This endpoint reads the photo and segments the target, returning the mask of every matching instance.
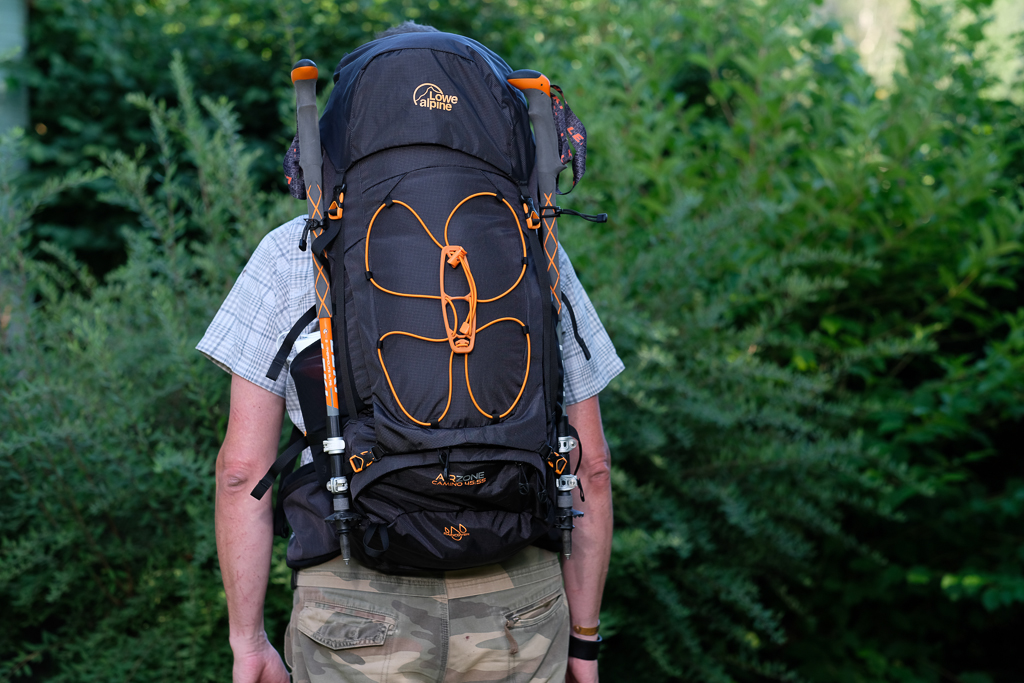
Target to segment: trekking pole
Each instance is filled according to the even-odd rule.
[[[350,557],[350,535],[353,523],[360,516],[350,510],[349,484],[341,466],[346,445],[341,430],[332,327],[333,308],[326,263],[311,245],[315,276],[315,285],[327,414],[327,437],[323,443],[324,451],[330,459],[330,478],[326,487],[333,496],[333,513],[324,520],[333,522],[340,541],[342,559],[348,564]],[[322,158],[316,95],[317,67],[312,60],[302,59],[293,66],[291,76],[296,94],[300,164],[306,191],[308,216],[305,228],[312,234],[314,242],[324,231],[322,184]]]
[[[559,155],[558,134],[552,108],[549,79],[539,71],[523,69],[509,74],[507,81],[526,95],[535,140],[537,180],[541,203],[539,215],[543,232],[542,244],[546,257],[552,299],[557,315],[555,333],[560,350],[562,337],[561,312],[562,308],[558,252],[557,217],[560,211],[555,202],[558,173],[566,168]],[[584,514],[572,508],[572,490],[579,485],[576,475],[559,471],[556,485],[558,492],[556,496],[556,525],[561,531],[564,557],[568,559],[572,553],[571,532],[574,527],[573,519]],[[569,434],[568,421],[562,405],[562,393],[560,388],[557,393],[558,448],[559,460],[568,460],[569,454],[577,444]]]
[[[542,237],[542,245],[547,258],[547,268],[554,305],[561,319],[561,297],[560,278],[558,270],[557,207],[555,203],[557,175],[566,167],[559,157],[558,134],[552,111],[549,79],[538,71],[524,69],[511,73],[507,79],[510,84],[523,92],[527,99],[529,110],[529,117],[533,127],[536,146],[536,160],[541,222],[545,232]]]

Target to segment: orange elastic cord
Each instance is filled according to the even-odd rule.
[[[380,207],[375,212],[369,224],[366,236],[364,250],[364,264],[367,273],[372,273],[369,262],[369,253],[370,237],[375,221],[382,210],[387,206],[383,202]],[[384,287],[377,283],[371,274],[369,280],[372,284],[383,292],[397,296],[414,298],[433,299],[440,299],[440,296],[433,295],[411,294],[395,292]],[[408,204],[395,200],[392,203],[400,205],[408,209],[415,217],[431,239],[440,249],[442,246],[434,237],[416,211],[411,208]]]
[[[516,212],[507,200],[502,199],[503,203],[505,204],[516,221],[518,231],[521,241],[521,247],[523,260],[523,264],[519,276],[513,285],[500,295],[487,299],[479,299],[477,303],[490,303],[498,300],[512,292],[520,283],[525,275],[526,269],[527,246],[525,235],[523,232],[522,225]]]
[[[528,380],[531,359],[532,349],[529,333],[525,333],[527,341],[527,352],[526,369],[522,385],[516,398],[506,411],[498,415],[499,418],[503,418],[510,414],[521,398]],[[480,407],[472,391],[468,368],[468,356],[465,356],[465,372],[467,388],[471,399],[477,410],[486,417],[493,418],[493,415],[487,412]],[[486,328],[499,322],[507,321],[517,323],[525,329],[526,326],[519,320],[515,318],[507,317],[497,319],[486,324],[477,331],[478,333],[483,332]]]
[[[384,362],[381,347],[383,340],[392,335],[402,335],[429,342],[442,343],[448,340],[444,338],[433,339],[402,331],[392,331],[382,336],[378,345],[378,356],[387,381],[398,406],[409,419],[422,426],[430,427],[431,423],[421,421],[412,416],[404,406],[399,398]],[[448,382],[448,394],[446,407],[436,422],[437,423],[444,419],[451,405],[453,390],[452,366],[454,353],[449,357]]]
[[[369,281],[378,289],[393,296],[441,300],[443,316],[447,338],[434,339],[402,331],[392,331],[382,336],[378,343],[378,357],[390,389],[401,411],[414,423],[427,427],[437,425],[447,414],[451,407],[453,391],[452,365],[455,353],[464,354],[467,389],[477,410],[487,417],[495,417],[482,409],[476,401],[470,383],[468,367],[468,353],[473,350],[477,333],[498,322],[506,321],[515,322],[525,329],[525,325],[516,318],[502,318],[492,321],[477,330],[477,304],[493,302],[512,292],[522,280],[526,271],[527,246],[522,224],[516,211],[505,199],[501,199],[515,218],[521,242],[523,266],[515,283],[499,296],[479,301],[476,286],[469,264],[466,250],[460,246],[448,244],[448,229],[454,215],[469,199],[486,196],[497,197],[496,193],[487,192],[473,194],[459,202],[449,215],[444,228],[445,246],[439,243],[416,211],[406,203],[396,200],[391,203],[402,205],[411,212],[431,239],[442,251],[440,259],[440,296],[402,293],[389,290],[374,281],[369,262],[369,248],[370,236],[375,222],[380,213],[388,204],[384,203],[375,212],[368,226],[364,251],[364,262]],[[445,409],[439,418],[433,423],[421,421],[411,415],[399,398],[383,359],[382,343],[387,337],[396,334],[434,343],[448,342],[451,348],[448,372],[448,397]],[[463,267],[470,293],[460,296],[450,296],[445,290],[445,264],[453,268]],[[527,333],[527,359],[525,376],[518,394],[511,406],[497,417],[502,418],[510,414],[521,399],[528,379],[532,350],[529,334]],[[460,326],[455,301],[461,300],[470,304],[466,320]],[[447,315],[450,306],[453,319]]]
[[[517,213],[507,200],[502,198],[502,202],[506,205],[516,222],[518,231],[521,241],[521,248],[524,261],[520,274],[514,284],[501,294],[489,299],[478,299],[478,303],[488,303],[496,301],[507,295],[517,287],[524,277],[526,270],[525,259],[527,255],[527,248],[526,239]],[[470,199],[477,197],[497,197],[497,194],[492,192],[483,192],[471,195],[459,202],[449,215],[445,225],[444,232],[445,243],[448,244],[448,229],[453,218],[458,209]]]
[[[453,353],[466,354],[472,351],[475,343],[476,325],[477,293],[475,282],[468,261],[466,250],[459,246],[452,245],[442,248],[440,263],[440,285],[442,305],[442,316],[446,327],[447,337]],[[469,287],[469,294],[462,296],[450,296],[445,290],[445,268],[446,264],[454,268],[462,265]],[[447,310],[449,305],[455,313],[454,300],[468,301],[469,309],[466,320],[459,326],[456,312],[455,325],[449,324]]]

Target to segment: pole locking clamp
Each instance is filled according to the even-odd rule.
[[[329,492],[336,495],[348,491],[349,485],[346,476],[332,477],[327,483],[326,487]]]
[[[329,437],[323,441],[324,452],[330,455],[339,454],[343,454],[346,446],[345,441],[342,437]]]
[[[572,474],[563,474],[558,479],[556,483],[557,489],[562,492],[566,492],[578,487],[578,479],[576,475]]]
[[[577,445],[576,439],[570,436],[560,436],[558,439],[558,452],[563,454],[571,452]]]

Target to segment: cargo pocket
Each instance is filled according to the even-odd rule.
[[[384,645],[387,637],[395,631],[395,619],[380,613],[356,607],[320,602],[307,602],[299,614],[295,626],[299,631],[318,644],[331,650]]]
[[[358,605],[342,605],[309,599],[292,619],[292,626],[294,630],[290,652],[292,660],[292,680],[301,683],[325,680],[385,680],[392,656],[402,640],[391,637],[396,631],[396,618]],[[330,673],[324,678],[325,671]]]
[[[532,641],[539,636],[542,642],[548,645],[556,641],[559,634],[566,626],[565,622],[568,616],[568,606],[563,592],[561,588],[540,599],[505,614],[505,635],[509,642],[511,656],[521,654],[529,658],[542,657],[546,656],[547,646],[541,651],[536,650]]]

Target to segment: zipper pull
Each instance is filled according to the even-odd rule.
[[[443,473],[445,481],[447,481],[449,476],[449,469],[450,449],[446,448],[440,449],[438,454],[439,460],[443,467]]]
[[[509,654],[514,655],[518,653],[519,647],[517,642],[511,633],[511,629],[519,620],[519,615],[512,615],[506,619],[504,633],[509,643],[510,648],[509,650]]]

